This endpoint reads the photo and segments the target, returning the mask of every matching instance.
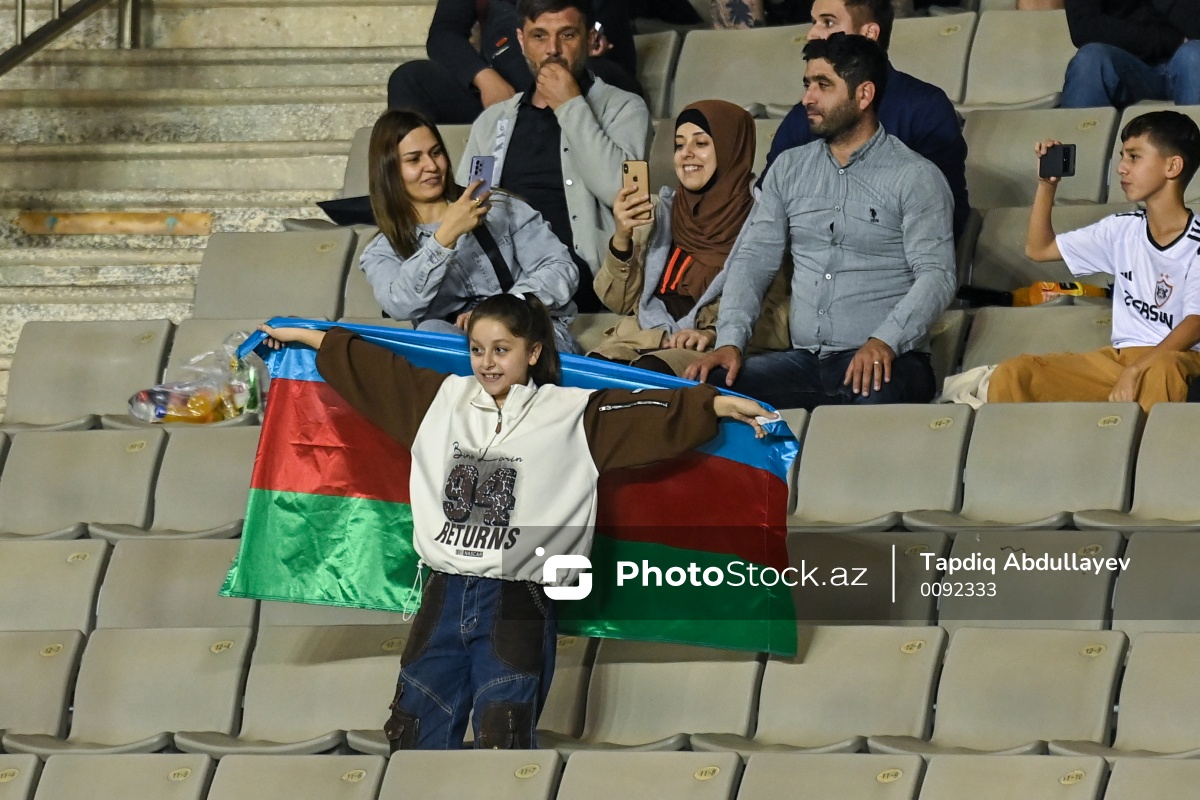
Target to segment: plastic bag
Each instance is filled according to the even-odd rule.
[[[191,359],[179,369],[187,376],[184,380],[161,384],[138,392],[129,399],[130,415],[139,420],[151,423],[212,423],[234,418],[259,410],[265,398],[265,369],[257,357],[239,360],[236,354],[238,346],[247,338],[246,332],[236,332],[226,339],[219,350],[205,352]]]

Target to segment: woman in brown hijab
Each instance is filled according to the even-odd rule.
[[[679,374],[714,342],[719,299],[725,278],[723,267],[752,208],[752,168],[755,152],[754,119],[741,107],[722,100],[704,100],[689,105],[678,116],[675,127],[674,169],[679,182],[675,189],[664,188],[655,200],[638,188],[621,189],[614,202],[615,231],[609,243],[609,252],[593,283],[599,297],[612,311],[627,315],[591,354],[662,372]],[[758,349],[784,349],[788,347],[786,298],[773,291],[765,301],[752,344]]]

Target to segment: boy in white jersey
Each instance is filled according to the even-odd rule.
[[[1041,401],[1138,401],[1147,412],[1156,402],[1186,400],[1189,380],[1200,374],[1200,228],[1200,222],[1183,203],[1184,190],[1200,164],[1200,130],[1189,117],[1174,111],[1156,111],[1134,118],[1121,132],[1120,184],[1128,200],[1144,205],[1144,209],[1110,216],[1090,226],[1055,236],[1050,218],[1058,178],[1040,179],[1027,232],[1026,255],[1034,261],[1063,260],[1075,276],[1102,272],[1113,276],[1113,317],[1112,346],[1088,353],[1063,353],[1041,356],[1025,355],[1002,362],[992,375],[987,400],[994,402]],[[1037,144],[1039,158],[1056,141]]]

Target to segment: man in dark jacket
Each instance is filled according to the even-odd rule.
[[[1066,0],[1065,8],[1072,41],[1079,49],[1067,68],[1062,99],[1062,107],[1125,107],[1143,100],[1171,100],[1180,105],[1200,105],[1200,40],[1200,0]]]
[[[418,109],[439,124],[469,124],[487,107],[507,99],[530,86],[533,78],[515,34],[523,23],[513,2],[506,0],[438,0],[427,39],[428,60],[408,62],[395,69],[388,83],[388,107]],[[594,0],[595,21],[600,27],[594,32],[589,69],[608,84],[638,94],[642,92],[636,80],[636,57],[628,0]],[[475,22],[481,23],[478,50],[470,39]]]

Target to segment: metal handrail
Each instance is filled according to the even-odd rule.
[[[15,40],[13,46],[0,54],[0,76],[6,73],[47,46],[67,32],[115,0],[79,0],[64,11],[63,0],[52,0],[51,20],[26,36],[26,0],[15,0]],[[117,47],[124,49],[133,49],[140,46],[141,34],[137,0],[116,0],[119,6]]]

